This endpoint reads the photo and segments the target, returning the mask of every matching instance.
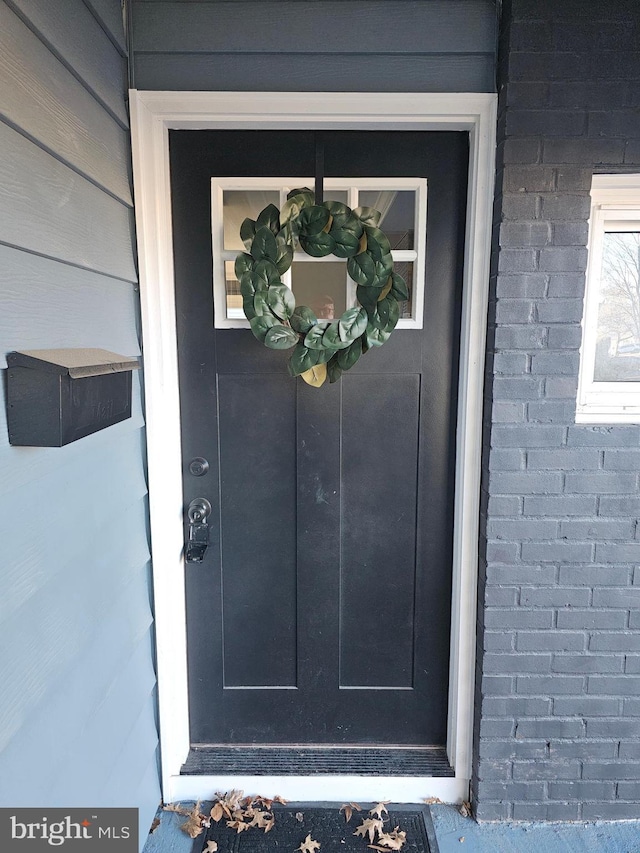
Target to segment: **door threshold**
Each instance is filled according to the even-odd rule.
[[[254,746],[207,745],[203,746],[192,746],[180,772],[184,776],[303,776],[314,775],[337,776],[427,777],[454,777],[454,771],[450,764],[444,747],[394,747],[297,745],[293,746]]]

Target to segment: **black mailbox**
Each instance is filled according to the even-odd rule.
[[[139,368],[138,360],[100,349],[57,349],[53,350],[34,350],[9,353],[7,357],[8,368],[7,396],[9,439],[11,445],[57,447],[65,445],[130,417],[131,405],[132,371]]]

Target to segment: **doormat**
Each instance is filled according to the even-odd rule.
[[[227,826],[225,819],[211,824],[204,837],[197,838],[193,849],[194,853],[296,853],[370,853],[371,849],[383,853],[392,853],[395,849],[403,853],[439,853],[429,806],[423,805],[388,804],[379,816],[369,812],[377,804],[361,804],[361,811],[353,811],[350,821],[346,821],[345,812],[340,810],[340,804],[319,804],[290,803],[285,806],[273,805],[274,825],[267,833],[255,826],[239,833],[233,828]],[[381,819],[382,825],[375,823]]]

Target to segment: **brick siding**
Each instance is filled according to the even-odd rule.
[[[591,184],[592,172],[640,171],[640,3],[635,0],[511,0],[503,10],[499,67],[498,164],[486,394],[474,777],[472,785],[476,816],[481,820],[640,819],[640,492],[640,426],[574,424]]]

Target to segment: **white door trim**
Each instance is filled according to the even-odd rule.
[[[467,798],[471,774],[475,652],[482,409],[496,133],[496,95],[481,93],[432,94],[338,93],[165,92],[130,91],[135,206],[140,271],[151,528],[156,628],[162,779],[164,800],[211,797],[214,791],[231,787],[311,800],[392,798],[397,801],[414,802],[433,795],[449,802]],[[231,777],[179,776],[189,749],[183,546],[181,456],[168,145],[168,129],[294,128],[332,129],[468,130],[470,150],[462,316],[456,459],[451,650],[447,751],[455,778],[333,777]]]

